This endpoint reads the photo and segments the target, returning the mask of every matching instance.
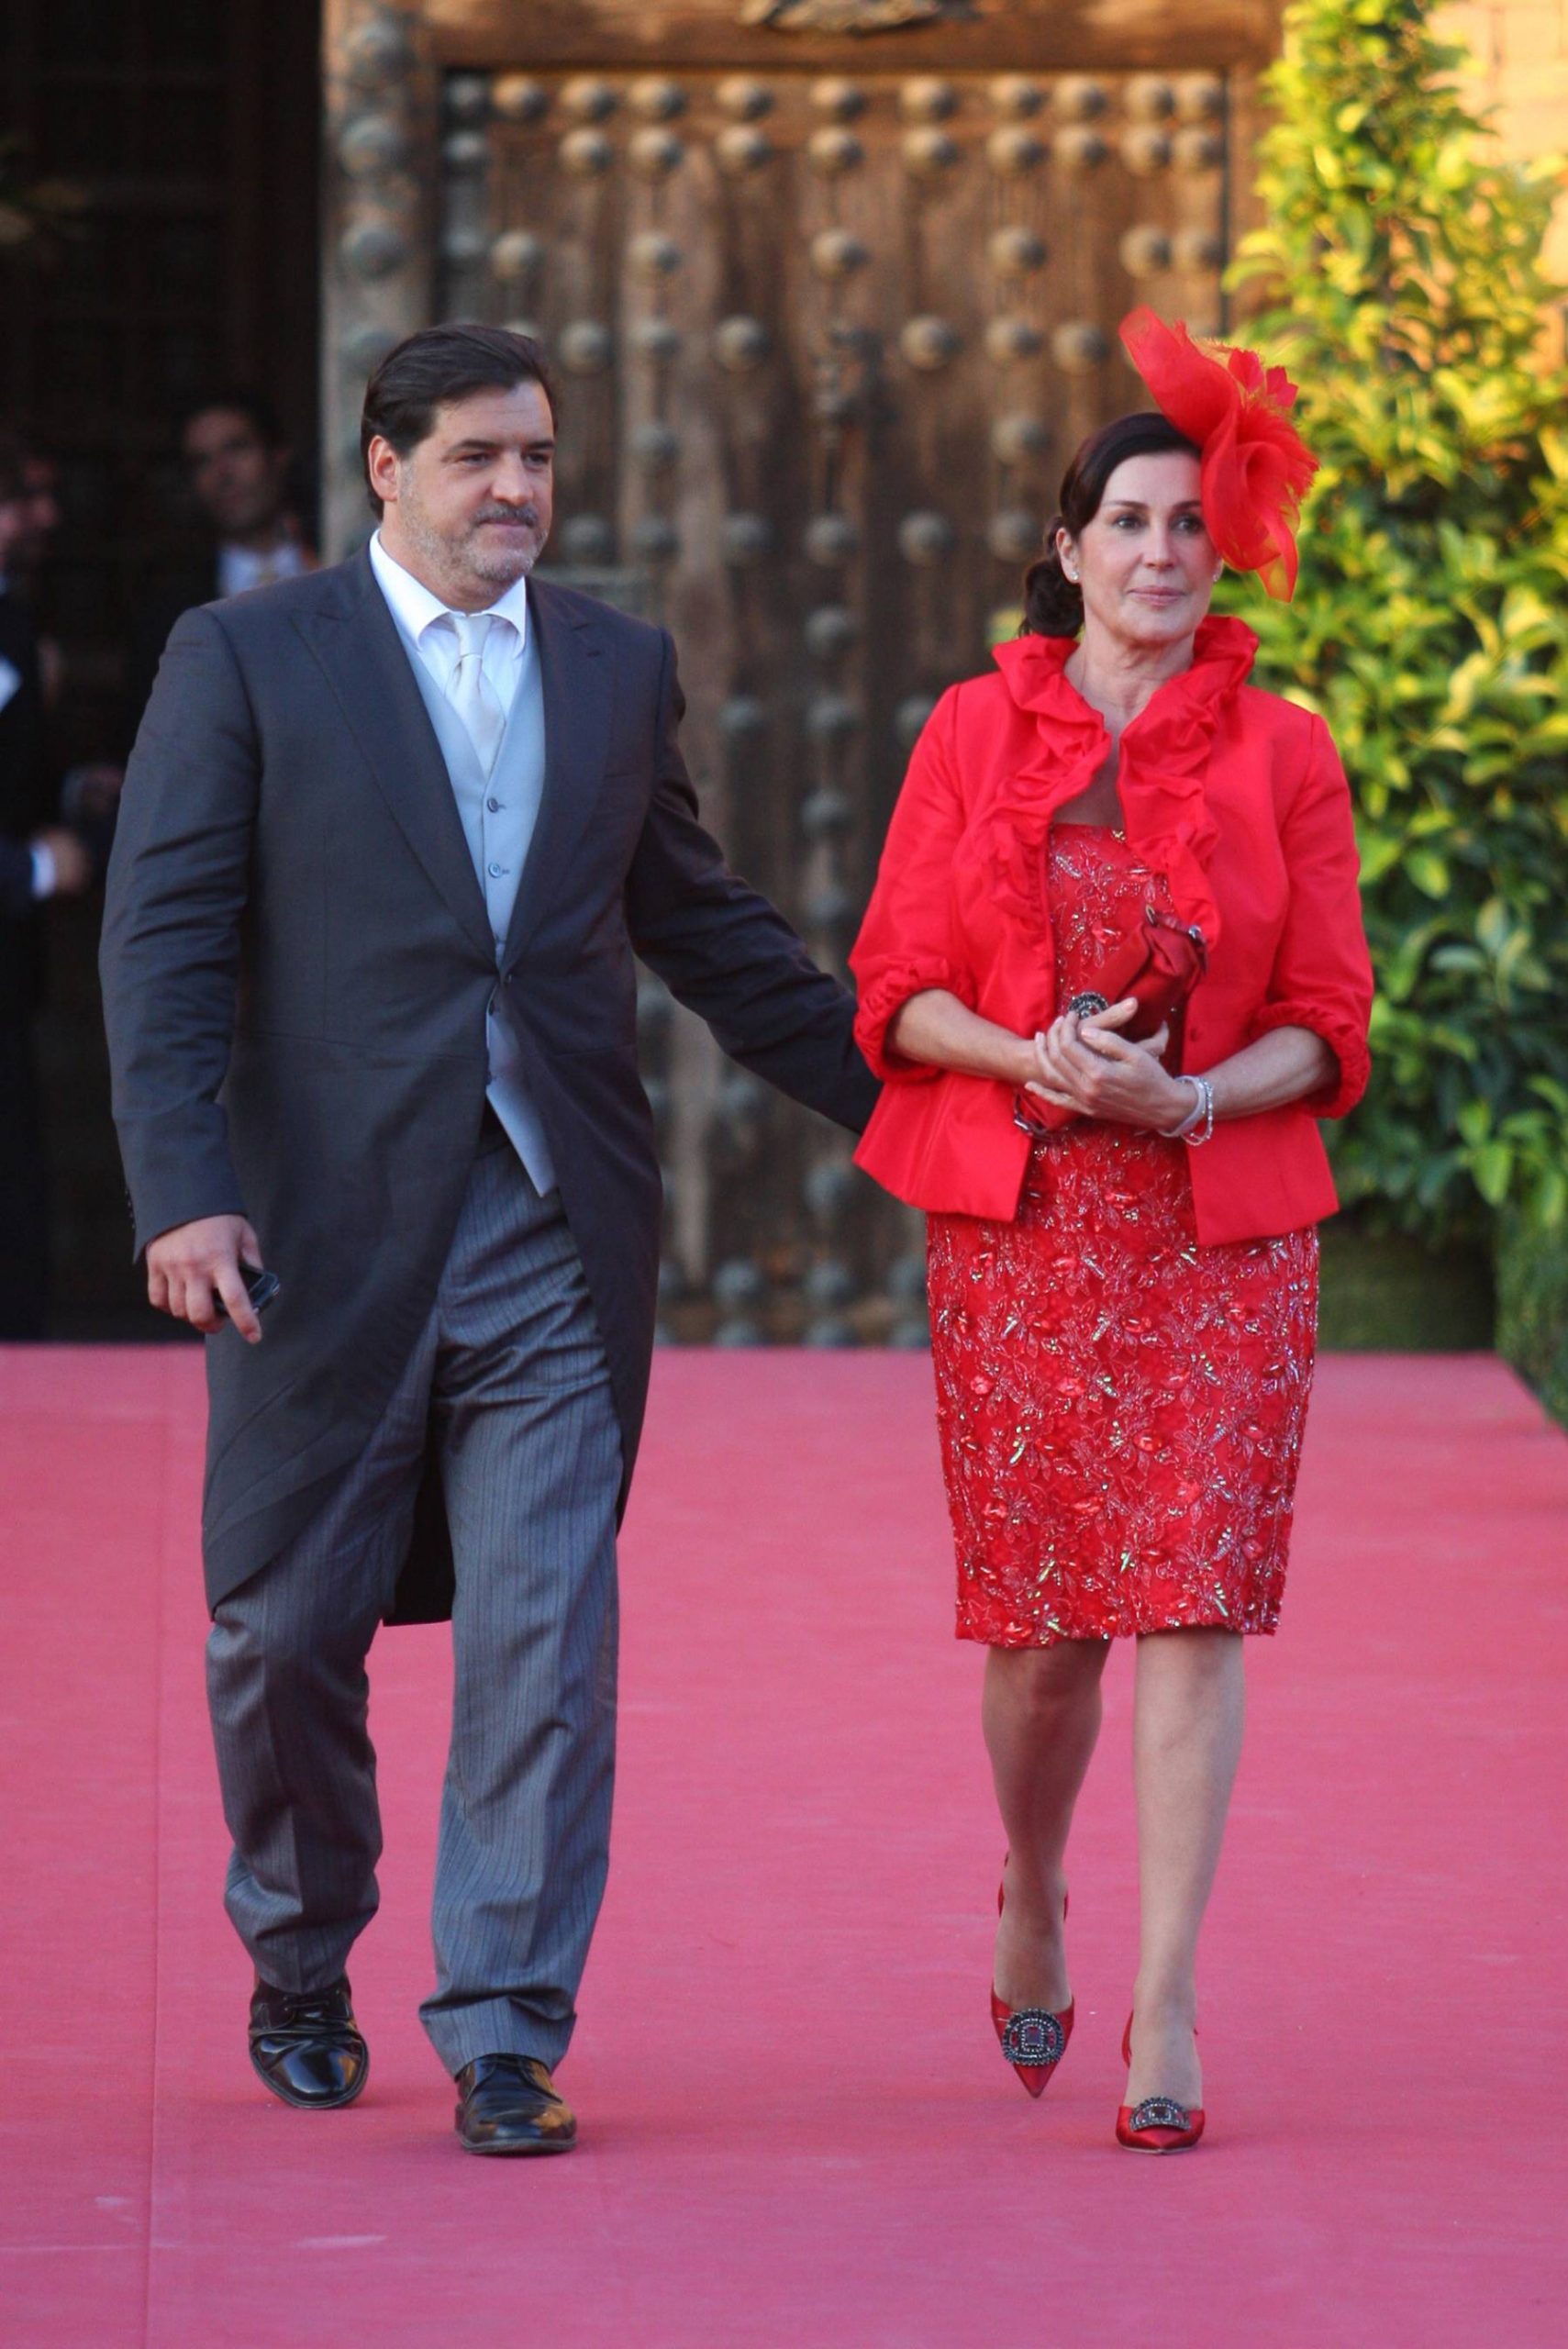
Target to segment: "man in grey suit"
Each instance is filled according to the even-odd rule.
[[[641,1426],[651,1344],[661,1197],[651,1120],[635,1065],[635,951],[746,1065],[853,1130],[869,1116],[875,1087],[852,1042],[851,1002],[703,831],[675,738],[682,703],[668,635],[528,574],[550,530],[556,403],[538,347],[501,329],[453,325],[415,334],[387,357],[368,385],[361,438],[378,535],[349,563],[186,614],[172,635],[129,768],[109,884],[102,963],[119,1132],[151,1302],[208,1334],[209,1437],[204,1518],[210,1705],[232,1852],[226,1902],[256,1969],[250,2051],[263,2082],[292,2105],[335,2108],[361,2092],[369,2057],[350,2005],[347,1953],[375,1909],[379,1833],[364,1660],[379,1620],[452,1615],[456,1693],[433,1910],[438,1978],[422,2020],[459,2087],[458,2136],[476,2153],[563,2151],[576,2126],[553,2085],[606,1871],[616,1675],[615,1538]],[[263,1332],[245,1280],[264,1253],[282,1286]]]

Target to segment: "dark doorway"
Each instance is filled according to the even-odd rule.
[[[250,384],[271,400],[300,456],[308,513],[317,430],[320,8],[315,0],[10,0],[0,24],[6,176],[22,190],[63,182],[70,204],[60,230],[0,254],[0,416],[57,465],[61,522],[37,587],[36,625],[59,652],[51,751],[58,766],[123,757],[134,728],[128,649],[158,574],[189,556],[194,520],[174,458],[179,415],[217,385]],[[99,902],[50,907],[48,997],[41,1032],[52,1171],[54,1335],[155,1337],[161,1326],[139,1302],[113,1130],[95,966]]]

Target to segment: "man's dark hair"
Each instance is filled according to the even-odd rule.
[[[244,386],[220,386],[186,406],[179,418],[179,439],[182,443],[191,425],[199,417],[217,412],[237,414],[244,418],[262,446],[272,452],[284,449],[289,442],[275,408],[264,395]]]
[[[1095,431],[1080,445],[1060,486],[1060,508],[1046,529],[1043,554],[1030,565],[1024,577],[1025,616],[1020,632],[1075,638],[1084,623],[1082,589],[1063,573],[1056,545],[1057,531],[1064,528],[1074,540],[1098,511],[1111,477],[1119,465],[1134,456],[1181,451],[1198,457],[1199,450],[1158,411],[1143,411],[1126,416]]]
[[[531,339],[505,328],[473,323],[450,323],[420,329],[398,343],[375,368],[367,385],[361,421],[361,449],[370,504],[379,517],[384,504],[369,483],[368,452],[373,437],[384,437],[400,457],[406,457],[432,432],[438,409],[484,390],[511,390],[528,381],[540,384],[554,419],[559,418],[559,398],[541,345]]]

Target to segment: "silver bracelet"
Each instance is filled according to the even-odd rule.
[[[1204,1114],[1204,1097],[1198,1077],[1183,1074],[1178,1080],[1193,1086],[1195,1090],[1194,1105],[1172,1128],[1157,1130],[1162,1139],[1182,1139],[1200,1121]]]
[[[1211,1140],[1214,1124],[1214,1107],[1212,1087],[1207,1078],[1184,1072],[1182,1080],[1195,1087],[1195,1098],[1192,1110],[1173,1129],[1160,1130],[1163,1138],[1183,1140],[1193,1147],[1200,1146]]]
[[[1183,1137],[1189,1147],[1198,1147],[1211,1140],[1214,1129],[1214,1099],[1212,1087],[1207,1079],[1201,1076],[1195,1076],[1192,1080],[1200,1090],[1202,1115],[1201,1121],[1192,1125]]]

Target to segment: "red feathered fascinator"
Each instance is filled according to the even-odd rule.
[[[1288,417],[1298,391],[1282,368],[1266,369],[1251,351],[1195,344],[1184,323],[1168,326],[1145,306],[1129,315],[1120,327],[1121,341],[1162,412],[1201,451],[1202,509],[1217,551],[1232,568],[1258,572],[1270,596],[1290,600],[1299,568],[1295,535],[1301,499],[1318,466]]]

